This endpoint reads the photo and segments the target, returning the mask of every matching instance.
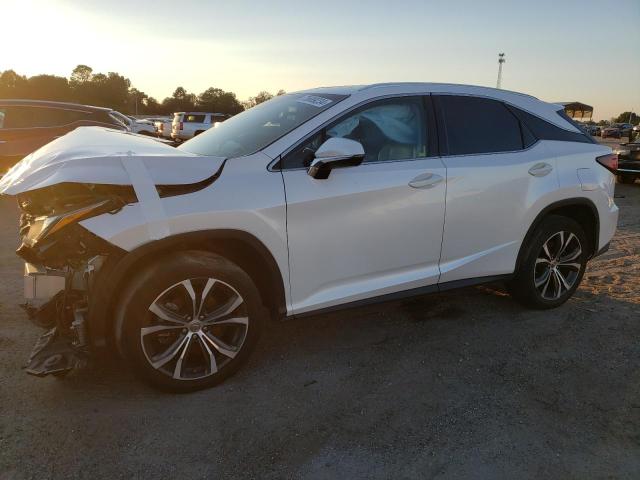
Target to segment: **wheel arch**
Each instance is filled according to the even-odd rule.
[[[284,316],[286,312],[286,303],[284,277],[274,257],[263,243],[250,233],[239,230],[206,230],[179,234],[145,244],[117,258],[108,258],[96,277],[90,298],[89,328],[92,344],[98,348],[106,347],[114,338],[116,320],[115,313],[121,296],[130,278],[138,270],[164,256],[178,251],[195,250],[203,250],[221,255],[240,266],[255,281],[265,307],[277,316]]]
[[[573,219],[580,224],[591,243],[589,255],[591,257],[597,252],[599,243],[599,233],[600,229],[598,212],[596,206],[589,198],[577,197],[575,198],[565,199],[550,204],[540,211],[531,224],[520,246],[517,258],[515,272],[519,270],[528,242],[539,225],[544,219],[550,215],[558,215]]]

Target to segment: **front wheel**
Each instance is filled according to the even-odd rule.
[[[508,285],[509,290],[515,299],[527,306],[538,309],[547,309],[559,306],[571,297],[579,285],[584,273],[588,257],[589,245],[586,235],[578,223],[569,218],[560,216],[549,216],[542,221],[526,245],[521,264],[514,278]]]
[[[154,386],[173,391],[191,391],[210,387],[219,383],[237,371],[250,354],[260,334],[264,320],[264,309],[257,289],[248,275],[235,264],[224,258],[208,252],[188,251],[161,258],[137,276],[130,284],[122,301],[123,318],[121,340],[125,353],[139,376]]]

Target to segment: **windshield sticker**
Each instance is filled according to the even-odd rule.
[[[320,108],[330,104],[332,100],[323,97],[311,95],[304,95],[297,100],[298,102],[308,104]]]

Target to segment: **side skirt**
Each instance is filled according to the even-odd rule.
[[[447,282],[440,284],[416,288],[369,298],[323,308],[294,315],[287,315],[283,320],[299,319],[344,310],[383,303],[415,297],[433,293],[442,292],[454,289],[490,283],[507,281],[513,278],[513,274],[507,274],[503,275],[499,275],[471,278]]]

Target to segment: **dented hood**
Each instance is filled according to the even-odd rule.
[[[224,158],[220,157],[201,156],[176,149],[151,138],[100,127],[81,127],[53,141],[32,153],[17,164],[0,180],[0,194],[12,195],[65,182],[123,185],[135,185],[140,183],[160,185],[180,185],[196,183],[211,177],[222,165]]]

